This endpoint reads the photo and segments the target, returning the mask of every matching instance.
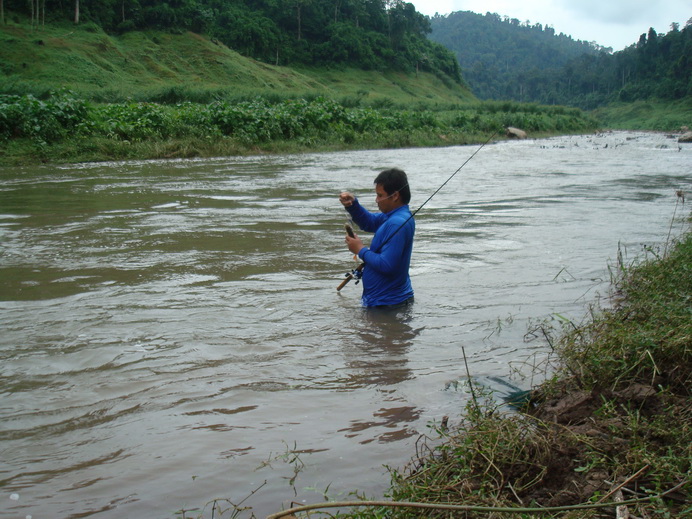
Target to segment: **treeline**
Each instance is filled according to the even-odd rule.
[[[561,33],[557,35],[553,28],[539,24],[522,23],[517,19],[502,17],[495,13],[478,14],[468,11],[460,11],[444,16],[437,15],[431,19],[432,32],[430,38],[454,52],[461,65],[464,77],[474,94],[480,99],[506,99],[539,101],[534,99],[528,85],[527,76],[545,70],[556,70],[566,65],[569,60],[585,54],[594,56],[601,49],[593,44],[575,40]]]
[[[655,98],[666,100],[677,100],[692,96],[692,18],[681,31],[677,23],[671,25],[671,30],[665,35],[657,34],[653,28],[641,35],[639,41],[623,50],[613,54],[601,53],[597,56],[583,56],[570,61],[563,70],[558,82],[554,83],[554,88],[565,91],[570,104],[587,108],[594,108],[615,101],[630,102]]]
[[[431,30],[429,18],[417,12],[413,4],[398,0],[167,0],[76,0],[45,4],[45,0],[5,0],[1,8],[3,21],[20,16],[29,17],[36,26],[57,21],[70,21],[74,23],[95,23],[107,32],[120,33],[136,30],[155,29],[175,31],[186,30],[208,35],[246,56],[277,65],[307,65],[322,66],[347,65],[368,70],[421,70],[434,73],[447,81],[461,82],[460,67],[453,54],[441,45],[428,39],[427,35]]]
[[[455,52],[461,64],[464,76],[475,95],[482,99],[502,99],[549,104],[563,104],[590,109],[615,101],[632,101],[654,97],[665,99],[678,99],[692,95],[692,29],[689,21],[683,30],[676,24],[672,24],[670,33],[661,36],[652,29],[641,37],[638,42],[621,51],[613,53],[611,48],[602,47],[594,42],[577,41],[551,28],[489,13],[482,15],[469,12],[456,12],[445,17],[436,15],[431,21],[432,32],[431,38]]]

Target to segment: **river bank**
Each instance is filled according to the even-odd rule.
[[[268,97],[228,99],[207,103],[180,102],[171,104],[144,102],[95,104],[68,92],[60,92],[42,100],[32,96],[0,95],[0,166],[132,160],[236,156],[272,153],[289,153],[447,146],[483,142],[492,134],[504,135],[505,127],[520,127],[533,137],[560,134],[589,133],[598,129],[598,122],[580,110],[573,108],[504,102],[471,102],[463,104],[438,103],[398,104],[386,99],[371,103],[353,98],[337,100],[320,96],[296,98]]]
[[[613,266],[611,308],[592,307],[585,323],[563,322],[559,330],[547,322],[540,323],[528,334],[547,340],[553,349],[555,374],[533,391],[515,396],[512,407],[520,407],[521,413],[507,412],[507,401],[501,403],[469,377],[466,383],[471,397],[461,421],[451,426],[445,418],[436,428],[437,436],[423,437],[410,464],[402,469],[390,469],[392,483],[387,502],[342,502],[323,505],[354,510],[338,517],[376,518],[455,517],[591,518],[602,517],[632,518],[687,517],[692,513],[692,486],[690,480],[692,453],[692,405],[690,394],[692,367],[692,233],[687,233],[662,249],[649,249],[644,260]],[[317,504],[270,515],[272,519],[323,508]],[[684,205],[685,193],[678,192],[679,203]]]

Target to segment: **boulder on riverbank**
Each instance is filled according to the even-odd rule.
[[[680,136],[678,140],[679,143],[687,143],[692,142],[692,131],[688,131]]]
[[[519,139],[526,139],[528,134],[524,131],[520,129],[512,127],[507,127],[506,130],[506,135],[508,138]]]

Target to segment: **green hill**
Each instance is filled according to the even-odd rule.
[[[29,25],[11,24],[0,26],[0,93],[41,95],[49,91],[64,88],[71,90],[81,97],[96,101],[115,102],[127,99],[169,101],[184,99],[206,102],[216,98],[240,98],[261,95],[283,97],[311,94],[341,98],[354,97],[373,102],[385,98],[396,103],[473,101],[474,97],[466,87],[425,72],[366,71],[349,68],[284,67],[276,66],[243,56],[214,39],[190,32],[175,33],[159,31],[129,32],[119,35],[108,35],[96,25],[89,23],[78,26],[67,24],[33,28]]]
[[[535,95],[537,90],[553,87],[554,79],[547,81],[531,81],[541,71],[551,71],[556,78],[569,61],[585,55],[595,56],[603,49],[594,44],[575,40],[561,33],[557,34],[552,27],[520,22],[516,19],[503,18],[495,13],[478,14],[468,11],[457,11],[445,16],[436,15],[431,21],[432,32],[430,38],[454,52],[461,66],[466,80],[479,99],[512,99],[518,101],[556,103],[556,98],[545,95],[542,99]]]
[[[92,22],[76,25],[66,22],[34,26],[13,19],[9,25],[0,25],[0,165],[133,159],[214,156],[260,153],[423,146],[443,146],[485,141],[492,135],[502,135],[507,126],[521,127],[533,135],[591,131],[599,124],[578,109],[479,101],[468,89],[458,74],[450,77],[433,68],[394,66],[366,70],[341,64],[280,66],[239,54],[215,38],[180,29],[135,31],[111,34]]]
[[[432,33],[430,38],[455,53],[467,82],[478,99],[496,99],[575,106],[585,110],[591,110],[619,102],[627,103],[657,100],[671,105],[689,103],[692,96],[692,19],[683,27],[673,23],[668,34],[658,34],[652,27],[626,49],[613,53],[611,48],[604,48],[595,43],[576,41],[562,33],[558,35],[552,27],[502,17],[493,13],[480,14],[459,11],[443,17],[438,15],[431,20]]]

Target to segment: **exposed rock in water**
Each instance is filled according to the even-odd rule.
[[[524,131],[520,129],[512,127],[507,127],[506,130],[506,136],[509,138],[522,139],[526,139],[528,134]]]
[[[678,142],[681,143],[687,143],[692,142],[692,132],[688,131],[679,137]]]

